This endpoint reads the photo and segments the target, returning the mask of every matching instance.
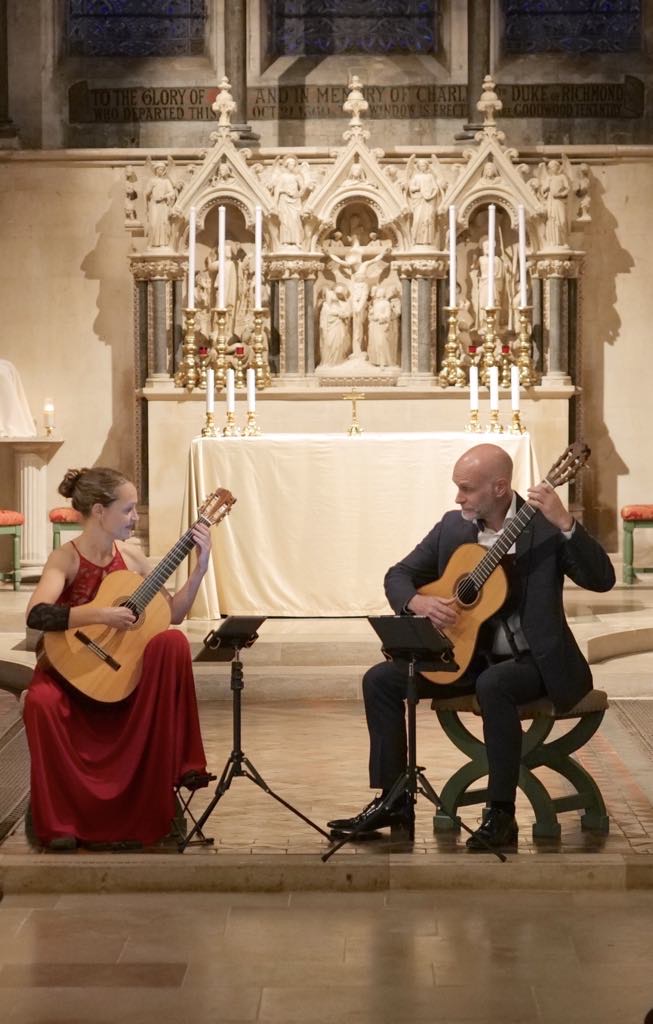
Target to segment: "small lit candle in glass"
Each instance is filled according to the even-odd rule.
[[[196,225],[196,207],[191,207],[189,213],[189,230],[188,253],[188,274],[187,297],[187,309],[195,309],[195,271]]]
[[[260,309],[262,305],[262,208],[256,205],[255,212],[255,278],[254,282],[255,288],[255,308]]]
[[[498,411],[499,407],[499,386],[498,367],[493,366],[489,368],[489,381],[490,403],[490,411]]]
[[[254,368],[248,368],[246,376],[247,380],[247,411],[250,413],[254,413],[256,404],[256,374]]]
[[[235,376],[233,368],[229,367],[226,371],[226,409],[227,413],[235,413]]]
[[[206,413],[214,413],[215,403],[215,376],[213,367],[208,367],[206,373]]]
[[[53,429],[55,424],[55,406],[52,398],[46,398],[44,402],[43,411],[44,426],[50,433]]]
[[[469,372],[470,398],[470,411],[479,411],[479,388],[478,367],[475,365],[471,365]]]
[[[520,412],[520,381],[519,368],[515,365],[511,365],[511,406],[513,412]]]

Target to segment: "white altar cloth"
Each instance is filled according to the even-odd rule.
[[[226,487],[238,500],[230,515],[213,529],[212,561],[191,611],[191,617],[214,619],[226,614],[261,614],[269,616],[362,616],[390,612],[382,589],[386,569],[408,553],[455,502],[455,488],[450,477],[457,458],[473,445],[491,440],[509,452],[515,464],[513,484],[522,495],[538,475],[529,436],[439,432],[413,433],[367,433],[355,438],[340,434],[276,434],[253,438],[195,438],[191,444],[182,523],[183,531],[195,520],[200,502],[217,487]],[[181,585],[187,574],[186,564],[178,570],[177,585]]]

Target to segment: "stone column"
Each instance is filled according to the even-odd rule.
[[[225,72],[231,86],[231,94],[237,105],[232,117],[231,129],[237,132],[240,140],[251,145],[259,140],[259,136],[252,131],[251,126],[247,124],[247,53],[246,0],[224,0],[224,30]]]
[[[490,34],[492,11],[492,5],[485,0],[467,0],[467,104],[468,108],[467,121],[462,132],[456,135],[456,139],[473,139],[474,135],[482,126],[482,120],[476,106],[484,76],[490,73]]]
[[[315,369],[315,321],[314,298],[314,289],[315,279],[307,277],[304,282],[304,309],[305,325],[304,330],[305,352],[305,370],[306,374],[312,374]]]
[[[143,361],[137,372],[139,379],[135,382],[137,387],[142,387],[149,381],[155,381],[160,387],[163,382],[169,386],[174,386],[174,376],[170,371],[175,357],[173,352],[169,353],[169,305],[172,310],[172,341],[174,345],[175,309],[178,301],[179,316],[181,316],[183,293],[184,263],[185,257],[172,255],[163,259],[148,252],[130,257],[131,270],[139,286],[137,293],[139,308],[136,318],[135,330],[137,334],[135,341],[137,352],[142,354]],[[152,352],[153,364],[148,366],[148,350]],[[140,290],[143,283],[147,289]]]
[[[153,363],[152,372],[148,375],[153,379],[169,379],[167,355],[167,296],[166,281],[162,279],[153,279],[151,286],[153,317]]]
[[[298,290],[299,280],[295,278],[289,278],[281,283],[284,290],[284,304],[285,318],[283,336],[285,343],[285,358],[283,363],[286,374],[295,374],[299,373]]]
[[[541,374],[544,372],[543,357],[543,315],[542,300],[543,292],[541,279],[533,276],[531,281],[532,291],[532,340],[533,350],[532,359],[534,368]]]
[[[544,359],[545,373],[541,384],[551,386],[569,386],[572,382],[569,370],[569,351],[570,331],[568,301],[568,289],[569,279],[576,278],[583,253],[570,251],[568,253],[545,256],[536,261],[536,276],[545,279],[545,286],[548,296],[548,358]]]
[[[428,373],[433,371],[431,347],[432,279],[420,277],[417,280],[417,297],[418,313],[417,336],[417,372],[422,373]]]
[[[173,335],[172,340],[172,363],[171,372],[173,377],[182,362],[183,354],[182,350],[183,346],[183,319],[184,297],[185,293],[183,280],[180,277],[173,282],[173,316],[172,331]]]
[[[271,374],[278,375],[280,371],[280,282],[277,280],[269,280],[270,298],[270,333],[268,358]]]
[[[25,517],[22,533],[21,548],[21,566],[30,567],[40,567],[46,561],[49,549],[47,530],[47,462],[38,451],[18,451],[16,455],[16,466],[19,492],[18,505]]]
[[[410,373],[412,367],[411,352],[411,280],[407,277],[402,277],[401,281],[402,291],[401,332],[401,369],[405,372]]]
[[[7,25],[7,5],[6,0],[0,0],[0,148],[15,147],[18,141],[15,127],[11,121],[9,110],[8,52]]]

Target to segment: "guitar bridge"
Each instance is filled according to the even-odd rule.
[[[76,630],[74,635],[81,642],[94,654],[108,666],[116,672],[122,667],[114,658],[99,645],[88,636],[80,630]]]

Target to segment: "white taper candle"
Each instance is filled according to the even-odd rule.
[[[471,365],[469,372],[470,398],[470,411],[478,411],[479,407],[479,388],[478,367],[475,365]]]
[[[490,403],[490,409],[494,411],[499,409],[499,388],[498,367],[494,366],[489,368],[489,381]]]
[[[246,377],[247,381],[247,411],[254,414],[256,406],[256,374],[255,369],[251,367],[247,369]]]
[[[524,308],[527,304],[526,252],[526,238],[525,209],[523,205],[519,205],[518,210],[518,244],[519,262],[520,306]]]
[[[487,301],[488,307],[494,307],[495,256],[495,234],[496,208],[494,204],[490,204],[488,210],[488,259],[487,282]]]
[[[195,271],[196,265],[195,260],[196,238],[196,207],[191,207],[189,213],[188,263],[187,309],[195,309]]]
[[[520,378],[518,365],[511,365],[511,406],[513,412],[520,412]]]
[[[213,367],[208,367],[206,373],[206,413],[213,413],[215,405],[215,377]]]
[[[254,280],[255,302],[255,308],[260,310],[262,303],[262,208],[256,205],[255,212],[255,276]]]
[[[220,206],[218,212],[218,307],[224,310],[225,296],[225,238],[226,210],[224,206]]]
[[[226,411],[229,413],[235,413],[235,376],[233,368],[229,367],[226,371]]]
[[[454,204],[449,206],[449,307],[453,309],[457,307],[457,296],[456,292],[457,274],[456,243],[456,212]]]
[[[55,421],[55,407],[52,398],[46,398],[44,402],[43,411],[44,426],[47,428],[53,428]]]

